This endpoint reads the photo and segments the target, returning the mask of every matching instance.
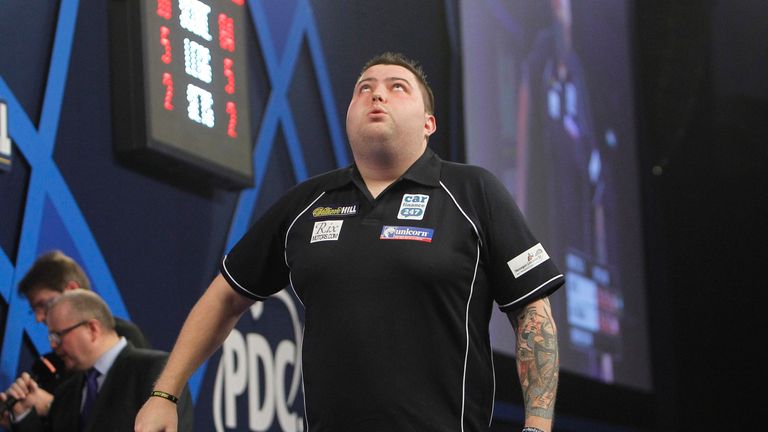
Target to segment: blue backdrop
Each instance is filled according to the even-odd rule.
[[[111,105],[107,2],[92,0],[49,2],[4,1],[0,7],[0,99],[8,104],[9,135],[13,142],[11,171],[0,171],[0,338],[0,388],[4,388],[40,354],[49,351],[44,325],[35,323],[26,300],[17,296],[16,285],[39,254],[55,247],[79,260],[91,279],[95,290],[107,300],[115,315],[137,322],[155,348],[170,350],[187,313],[217,271],[218,261],[257,217],[288,187],[310,176],[351,162],[343,127],[346,107],[359,68],[369,57],[386,50],[400,51],[422,62],[437,96],[438,131],[430,144],[444,159],[461,159],[459,68],[454,1],[333,1],[285,0],[249,1],[249,72],[255,181],[253,187],[239,192],[188,185],[163,175],[138,172],[116,160],[113,149]],[[196,402],[196,424],[199,430],[302,430],[303,405],[297,371],[301,309],[286,290],[245,315],[223,347],[195,375],[189,384]]]

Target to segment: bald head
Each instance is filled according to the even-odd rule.
[[[68,306],[64,312],[70,318],[77,321],[95,320],[99,322],[104,330],[110,332],[114,332],[115,324],[114,318],[109,308],[102,298],[92,291],[81,289],[77,289],[64,292],[50,303],[47,308],[48,313],[64,305]]]

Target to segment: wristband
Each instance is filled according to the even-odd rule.
[[[545,432],[539,428],[527,426],[529,427],[524,427],[521,432]]]
[[[159,397],[170,401],[175,404],[178,402],[178,398],[175,396],[165,392],[156,390],[151,392],[150,397]]]

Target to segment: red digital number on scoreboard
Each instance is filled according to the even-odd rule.
[[[167,110],[172,111],[174,107],[173,104],[174,88],[173,83],[173,79],[171,74],[167,72],[163,74],[162,83],[165,86],[164,107]]]
[[[165,26],[160,26],[160,43],[163,48],[164,52],[161,57],[161,61],[166,64],[170,64],[172,60],[172,51],[170,37],[170,29]]]
[[[169,21],[172,17],[172,4],[171,0],[157,0],[157,15]]]
[[[227,83],[224,88],[226,93],[230,94],[230,95],[235,93],[235,73],[233,68],[234,62],[231,58],[225,58],[223,61],[224,71],[223,73],[227,81]]]
[[[230,101],[226,105],[226,111],[229,116],[229,120],[227,130],[227,134],[232,138],[237,138],[237,107],[235,103]]]
[[[223,13],[218,15],[219,35],[219,43],[221,48],[230,52],[235,52],[235,45],[234,22],[232,18]]]

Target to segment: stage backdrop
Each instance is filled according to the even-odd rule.
[[[242,189],[226,189],[170,159],[158,165],[145,165],[115,152],[116,133],[121,141],[135,139],[137,117],[112,109],[134,94],[112,88],[114,81],[126,78],[124,57],[113,48],[115,24],[110,27],[110,12],[134,6],[126,0],[65,0],[46,2],[10,0],[0,4],[0,99],[8,109],[0,111],[0,138],[2,165],[0,172],[0,388],[4,388],[40,354],[49,351],[44,325],[36,324],[25,300],[16,294],[17,283],[40,253],[59,248],[82,263],[98,293],[105,298],[116,315],[137,322],[156,349],[170,350],[186,314],[217,272],[218,262],[245,230],[285,189],[306,178],[351,163],[343,124],[352,87],[363,63],[373,55],[391,49],[421,60],[437,96],[438,131],[430,144],[444,159],[460,159],[458,64],[455,7],[450,0],[411,1],[207,0],[141,0],[139,14],[145,26],[128,35],[125,56],[145,50],[156,67],[174,66],[157,81],[151,75],[130,85],[144,85],[163,102],[172,102],[181,116],[169,129],[201,130],[205,127],[224,124],[221,141],[208,143],[215,150],[234,132],[251,138],[253,179],[251,185]],[[303,431],[304,408],[298,368],[302,309],[287,290],[246,313],[224,345],[196,374],[189,384],[196,402],[196,430]],[[249,91],[236,110],[226,103],[227,83]],[[206,63],[219,61],[235,48],[234,67],[212,63],[212,83],[206,83]],[[200,84],[191,92],[188,82]]]
[[[459,15],[458,0],[390,0],[386,2],[351,0],[79,0],[42,1],[6,0],[0,3],[0,339],[0,388],[4,388],[40,354],[49,351],[44,325],[35,323],[27,302],[16,293],[18,282],[41,252],[59,248],[80,262],[115,314],[141,326],[154,348],[170,350],[187,313],[217,272],[219,261],[256,218],[289,187],[309,177],[352,162],[344,131],[345,110],[363,62],[386,50],[399,51],[421,61],[436,95],[437,132],[429,144],[443,159],[464,161],[464,114],[460,20],[471,20],[472,14]],[[284,291],[246,313],[220,350],[194,375],[189,386],[196,402],[196,430],[304,431],[304,409],[299,366],[302,309],[289,291]],[[493,430],[518,430],[523,416],[513,360],[499,354],[496,369],[499,385]],[[607,383],[588,397],[572,387],[558,402],[558,430],[628,430],[614,425],[585,423],[573,409],[573,399],[606,400]],[[498,10],[509,2],[478,1],[475,12]],[[481,64],[465,57],[464,71],[479,72]],[[486,30],[493,30],[506,15],[486,20]],[[504,325],[505,336],[512,337],[511,327]]]

